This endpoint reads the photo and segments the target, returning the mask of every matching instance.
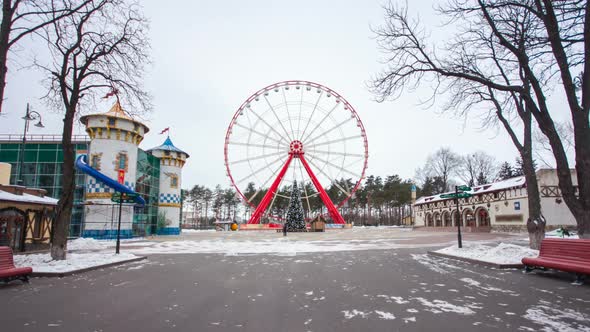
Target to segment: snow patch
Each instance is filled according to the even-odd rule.
[[[464,282],[470,286],[486,291],[492,291],[504,293],[509,294],[516,294],[516,293],[510,290],[504,289],[488,286],[484,286],[479,282],[470,278],[461,278],[460,280]],[[469,296],[464,296],[467,297]]]
[[[492,246],[483,244],[467,243],[461,249],[454,245],[437,251],[436,252],[449,255],[477,260],[497,264],[520,264],[523,257],[537,257],[540,251],[513,244],[501,243],[496,246]]]
[[[67,246],[68,250],[102,250],[107,248],[107,243],[105,242],[99,241],[92,238],[78,238],[67,242]]]
[[[354,309],[350,311],[348,310],[343,310],[342,312],[344,315],[346,319],[351,319],[357,316],[360,316],[361,318],[365,318],[370,314],[368,313]]]
[[[392,313],[375,310],[375,312],[379,317],[380,319],[389,320],[393,320],[396,318]]]
[[[539,305],[528,308],[523,317],[536,324],[542,325],[543,326],[542,330],[549,332],[572,332],[577,331],[590,332],[590,316],[580,312],[570,309],[566,309],[562,310],[550,307],[549,305]]]
[[[47,254],[15,255],[14,260],[15,266],[20,267],[25,267],[29,266],[33,268],[33,272],[44,273],[64,273],[78,270],[127,260],[138,257],[129,253],[114,254],[110,253],[102,253],[98,254],[92,253],[68,253],[65,260],[53,260],[48,252]]]
[[[428,311],[435,313],[447,312],[451,312],[460,314],[465,315],[472,315],[476,313],[468,307],[464,306],[458,306],[442,300],[436,300],[430,301],[424,298],[419,297],[417,298],[413,298],[421,303],[424,307],[429,307]]]
[[[386,295],[377,295],[378,298],[383,298],[394,301],[398,304],[405,304],[410,302],[408,301],[403,299],[403,297],[390,296]]]

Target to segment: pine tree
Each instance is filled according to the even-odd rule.
[[[509,162],[504,162],[501,166],[500,170],[498,174],[498,180],[505,180],[510,178],[515,177],[513,168],[512,167]]]
[[[296,181],[294,181],[289,204],[286,221],[288,231],[300,231],[306,229],[304,218],[304,213],[299,190]]]

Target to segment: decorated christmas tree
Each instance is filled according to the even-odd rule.
[[[288,231],[300,231],[306,229],[304,218],[304,213],[299,190],[296,181],[294,181],[287,214],[286,222]]]

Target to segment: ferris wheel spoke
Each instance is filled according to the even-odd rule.
[[[303,171],[303,167],[300,161],[299,163],[299,169],[301,177],[302,184],[303,190],[304,188],[305,197],[308,208],[308,213],[311,213],[311,206],[309,200],[309,196],[307,192],[307,189],[305,185]]]
[[[336,143],[345,141],[357,138],[361,138],[364,136],[360,135],[354,135],[356,136],[351,136],[345,137],[338,139],[327,141],[326,141],[319,143],[313,144],[307,147],[314,147]]]
[[[361,176],[344,168],[333,163],[327,160],[311,155],[307,155],[312,159],[314,159],[320,161],[337,169],[341,171],[352,175],[358,178],[362,177]],[[310,162],[311,163],[312,163],[311,159]]]
[[[245,146],[252,147],[266,148],[273,149],[279,149],[279,146],[271,145],[260,144],[248,143],[236,142],[232,141],[228,141],[228,144],[233,145]]]
[[[298,140],[303,141],[303,137],[304,137],[310,123],[313,118],[313,116],[315,113],[320,100],[323,94],[323,91],[320,93],[309,118],[308,122],[307,122],[303,132]]]
[[[301,93],[299,103],[299,113],[298,120],[297,131],[297,135],[300,131],[301,121],[302,108],[303,102],[303,93],[304,89],[300,89],[301,91]]]
[[[287,117],[289,121],[290,128],[293,135],[293,137],[295,137],[295,133],[293,127],[291,118],[288,106],[287,98],[286,97],[285,90],[283,87],[282,92],[285,105],[285,109],[287,113]]]
[[[282,156],[276,159],[264,166],[260,168],[241,179],[237,181],[237,183],[241,183],[246,180],[257,174],[266,169],[280,161],[281,161],[286,157]]]
[[[267,134],[260,132],[256,130],[242,125],[236,122],[234,125],[247,130],[260,136],[265,138],[266,139],[273,141],[281,145],[289,144],[290,142],[285,143],[281,142],[285,140],[284,139],[282,136],[278,136],[282,139],[280,140],[278,140],[272,137]]]
[[[324,170],[320,168],[311,160],[310,159],[310,164],[311,164],[318,169],[320,173],[327,177],[338,189],[348,196],[352,195],[351,194],[351,193],[346,190],[339,185],[336,180],[331,177],[323,171]]]
[[[268,154],[260,155],[261,156],[250,157],[235,161],[231,161],[230,164],[237,164],[250,161],[253,160],[263,159],[268,157],[275,156],[281,154],[283,154],[284,156],[285,152],[283,151],[278,151],[280,152],[276,152]]]
[[[339,128],[354,118],[349,118],[345,120],[333,127],[323,132],[319,135],[308,141],[305,142],[307,143],[311,143],[315,141],[320,138],[325,136],[334,130]]]
[[[265,95],[264,98],[270,108],[271,111],[275,117],[281,127],[285,133],[286,136],[289,142],[293,140],[285,128],[282,121],[281,121],[276,112],[274,108]]]
[[[319,121],[315,127],[309,133],[306,137],[302,139],[302,142],[305,142],[307,138],[309,138],[317,129],[332,113],[338,106],[340,104],[336,103],[335,103],[334,107],[323,117],[321,121]]]
[[[342,152],[329,151],[321,150],[313,150],[313,153],[325,154],[329,154],[338,155],[346,157],[350,156],[351,157],[364,157],[364,155],[363,154],[359,154]]]
[[[270,181],[271,180],[275,178],[280,169],[276,169],[262,184],[259,188],[248,200],[248,202],[252,202],[250,201],[259,194],[267,185]]]
[[[253,114],[261,121],[272,131],[277,134],[277,136],[282,138],[283,139],[284,139],[282,135],[271,125],[263,118],[258,114],[252,110],[251,114],[252,113]]]

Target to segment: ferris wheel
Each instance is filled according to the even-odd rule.
[[[226,170],[232,184],[243,200],[254,209],[248,224],[258,224],[264,215],[280,220],[283,216],[277,208],[289,201],[290,193],[284,189],[297,181],[304,208],[311,211],[313,201],[320,199],[334,223],[346,223],[337,209],[344,205],[360,185],[367,167],[368,147],[365,129],[356,111],[341,95],[322,85],[306,81],[285,81],[270,85],[254,93],[238,108],[231,121],[226,133],[224,150]]]

